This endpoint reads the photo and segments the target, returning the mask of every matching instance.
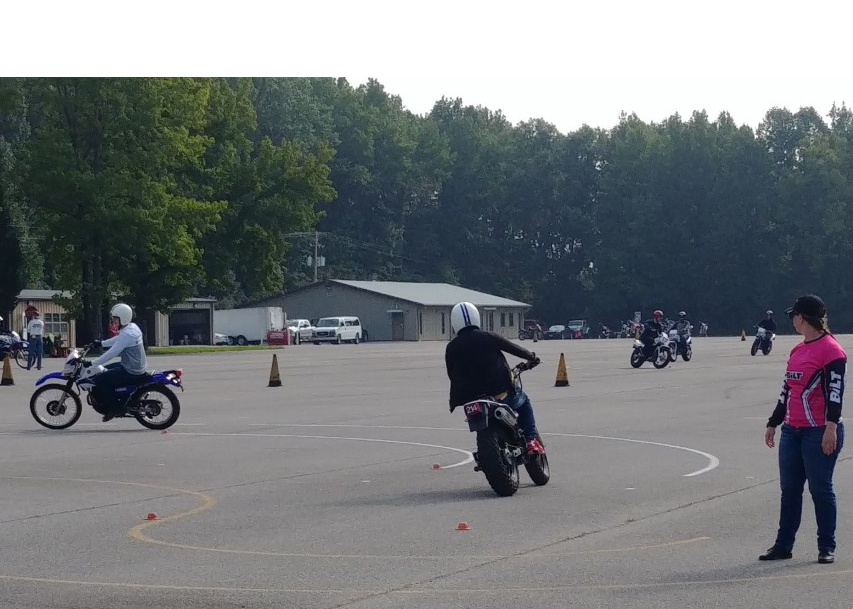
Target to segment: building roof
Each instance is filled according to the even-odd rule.
[[[393,298],[428,306],[445,306],[450,307],[459,302],[470,302],[476,306],[511,307],[519,307],[530,308],[529,304],[445,283],[428,283],[406,282],[332,280],[328,281],[340,284]]]
[[[21,291],[18,297],[18,301],[37,300],[51,300],[56,296],[67,298],[71,298],[71,293],[66,291],[38,289],[26,289]]]

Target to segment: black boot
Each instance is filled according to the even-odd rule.
[[[759,560],[764,561],[768,561],[786,559],[792,559],[792,552],[779,547],[774,545],[774,546],[767,550],[767,552],[759,557]]]

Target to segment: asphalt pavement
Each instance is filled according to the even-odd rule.
[[[353,608],[665,607],[844,606],[853,595],[853,487],[848,448],[843,449],[835,477],[839,504],[839,548],[835,565],[818,565],[812,502],[806,491],[803,523],[792,560],[761,564],[756,557],[774,542],[779,506],[777,453],[763,444],[764,425],[776,402],[793,336],[780,336],[771,355],[750,357],[748,343],[735,338],[694,338],[694,359],[661,369],[629,367],[630,339],[522,342],[542,357],[544,365],[523,375],[547,448],[553,477],[547,486],[535,487],[522,470],[522,486],[514,497],[498,498],[470,461],[475,442],[460,411],[449,414],[442,343],[369,343],[358,345],[302,345],[267,351],[150,357],[150,367],[183,369],[182,417],[168,433],[146,430],[130,418],[103,423],[88,405],[77,425],[65,431],[44,430],[30,416],[28,404],[38,372],[13,369],[15,386],[0,388],[0,608]],[[554,387],[559,353],[566,354],[570,387]],[[283,387],[267,388],[273,352],[277,355]],[[853,351],[853,337],[841,336],[842,346]],[[61,360],[47,359],[47,369],[59,369]]]

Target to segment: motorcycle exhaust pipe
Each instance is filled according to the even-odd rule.
[[[516,427],[518,422],[517,416],[514,412],[509,409],[505,407],[499,407],[494,410],[494,416],[500,421],[506,425],[510,427]]]

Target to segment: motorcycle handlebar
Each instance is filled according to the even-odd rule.
[[[534,353],[534,359],[519,363],[515,368],[519,372],[527,371],[532,369],[539,365],[541,362],[540,358],[536,357]]]

